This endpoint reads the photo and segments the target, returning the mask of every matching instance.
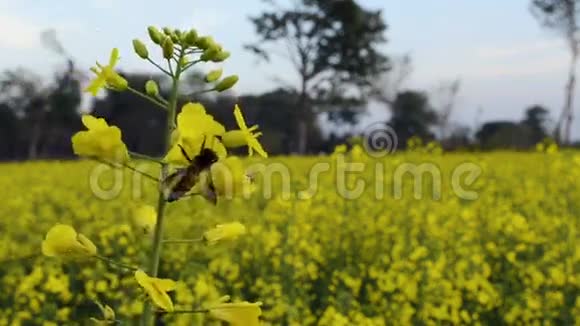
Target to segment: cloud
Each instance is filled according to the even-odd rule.
[[[42,27],[28,20],[21,17],[12,16],[10,15],[0,14],[0,47],[4,48],[21,49],[32,49],[40,47],[40,32],[42,31]]]

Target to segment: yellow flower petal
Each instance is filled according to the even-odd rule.
[[[123,163],[129,160],[129,155],[126,146],[122,140],[121,130],[115,126],[109,126],[104,119],[95,117],[86,114],[82,118],[83,123],[89,130],[77,132],[71,139],[73,151],[76,155],[102,159],[112,163],[115,162]]]
[[[162,279],[150,277],[142,270],[137,270],[134,275],[139,285],[143,288],[155,305],[165,311],[170,312],[174,310],[174,307],[171,299],[166,292],[174,290],[176,286],[173,280],[166,279]]]
[[[141,205],[134,209],[133,216],[133,222],[136,228],[141,232],[145,234],[151,234],[153,231],[157,222],[157,214],[156,210],[153,206],[149,205]]]
[[[219,224],[214,228],[209,230],[204,233],[204,239],[211,244],[215,243],[219,241],[228,240],[233,240],[246,233],[246,229],[244,225],[238,222],[231,223],[223,224]]]
[[[259,317],[262,314],[260,306],[263,304],[261,302],[251,303],[244,301],[245,302],[231,303],[221,303],[209,308],[209,313],[213,318],[230,323],[230,325],[237,326],[257,326],[260,324]]]
[[[42,243],[41,248],[43,254],[50,257],[77,258],[94,256],[97,252],[96,246],[87,238],[83,234],[78,234],[70,225],[57,224],[50,229],[47,233],[45,239]]]

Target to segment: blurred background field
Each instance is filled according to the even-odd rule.
[[[451,324],[580,325],[580,249],[579,245],[580,187],[579,120],[575,118],[576,69],[580,46],[580,0],[516,0],[409,2],[390,0],[294,0],[227,2],[179,0],[159,6],[136,1],[62,0],[60,4],[0,0],[0,233],[0,325],[83,325],[100,314],[94,299],[112,306],[123,324],[137,325],[145,299],[132,274],[95,260],[71,263],[41,256],[42,238],[55,223],[67,223],[94,241],[101,255],[146,269],[151,252],[151,235],[135,225],[134,208],[143,203],[156,204],[158,187],[124,169],[120,191],[106,191],[115,186],[116,174],[98,163],[73,156],[71,137],[83,128],[81,117],[88,113],[122,129],[122,140],[130,151],[157,158],[166,155],[166,112],[133,93],[107,90],[92,98],[85,91],[94,61],[105,62],[112,48],[120,49],[118,73],[140,92],[150,80],[157,82],[162,98],[170,94],[170,80],[134,53],[132,39],[139,39],[155,61],[163,56],[146,31],[148,26],[169,27],[213,37],[231,55],[227,62],[212,62],[188,71],[177,94],[178,111],[186,101],[200,102],[228,131],[237,128],[231,109],[239,103],[249,125],[259,125],[261,143],[270,155],[268,159],[242,158],[244,164],[262,163],[289,170],[288,184],[275,173],[271,196],[265,195],[264,175],[256,175],[257,190],[251,197],[222,200],[215,207],[194,196],[169,205],[165,238],[196,238],[219,223],[240,221],[249,232],[235,241],[208,247],[202,243],[164,245],[159,276],[179,280],[178,290],[170,294],[177,307],[198,307],[228,294],[237,300],[262,301],[263,325],[447,325]],[[220,68],[240,79],[229,91],[208,94],[207,72]],[[179,314],[162,317],[170,325],[219,325],[201,315]],[[364,171],[337,177],[337,162],[344,158],[351,163],[364,163]],[[466,166],[480,174],[471,182],[458,181],[467,197],[458,192],[454,171]],[[401,187],[397,185],[400,167],[428,165],[434,174],[405,174]],[[361,195],[345,199],[342,182],[350,189],[360,182],[366,184]],[[308,179],[314,166],[328,162],[331,169],[315,181]],[[374,131],[388,131],[381,140],[368,146]],[[131,161],[158,177],[156,166]],[[315,192],[307,197],[303,191],[315,184]],[[374,150],[385,155],[373,159]]]
[[[358,200],[346,200],[336,193],[336,179],[330,172],[321,176],[318,192],[311,199],[299,199],[297,194],[308,184],[306,172],[316,162],[333,162],[334,157],[276,157],[268,161],[282,163],[292,170],[292,185],[289,199],[282,199],[279,184],[275,185],[272,199],[265,199],[259,194],[249,199],[226,200],[214,207],[197,198],[177,202],[168,208],[167,238],[194,238],[218,223],[239,220],[247,226],[248,234],[229,244],[212,246],[208,251],[203,244],[168,244],[164,247],[160,275],[180,280],[178,289],[173,295],[176,306],[192,306],[229,294],[236,298],[263,301],[263,322],[273,325],[324,325],[459,324],[574,324],[580,314],[580,250],[577,239],[580,193],[576,186],[580,171],[580,155],[573,152],[545,153],[437,154],[418,149],[404,154],[392,155],[376,161],[356,151],[347,154],[347,161],[368,163],[365,172],[350,175],[346,180],[350,188],[357,178],[375,185],[374,163],[384,163],[385,198],[376,200],[375,187],[368,187]],[[99,201],[90,191],[88,178],[97,163],[85,162],[35,162],[1,165],[0,188],[5,189],[0,207],[2,237],[0,273],[2,285],[0,325],[57,325],[80,324],[99,312],[91,300],[96,298],[114,307],[120,320],[135,321],[142,308],[142,299],[131,273],[108,267],[100,262],[64,263],[40,256],[40,244],[46,231],[55,223],[69,223],[95,242],[101,254],[139,267],[148,254],[149,236],[131,225],[132,186],[129,174],[119,198]],[[403,198],[396,200],[392,197],[393,171],[400,162],[432,163],[442,168],[441,200],[432,200],[432,181],[425,177],[424,198],[413,198],[413,177],[404,178]],[[482,176],[466,189],[477,191],[478,200],[462,200],[451,190],[449,179],[452,168],[465,161],[478,162],[482,169]],[[204,325],[208,322],[186,315],[167,317],[176,325]],[[141,201],[154,202],[157,190],[145,181]]]

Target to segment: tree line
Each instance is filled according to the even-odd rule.
[[[299,82],[293,83],[279,75],[272,89],[260,94],[234,96],[230,93],[211,97],[203,95],[203,74],[192,73],[181,95],[181,101],[201,101],[217,119],[235,127],[232,115],[233,104],[240,103],[251,124],[259,124],[264,134],[262,142],[267,150],[274,154],[330,152],[338,144],[357,134],[353,132],[323,136],[318,118],[323,115],[333,123],[344,126],[354,126],[369,104],[379,105],[389,112],[390,118],[384,122],[396,131],[401,148],[412,135],[427,140],[439,140],[447,150],[461,149],[530,148],[549,135],[569,143],[569,126],[572,116],[574,80],[573,68],[566,89],[566,104],[553,129],[548,127],[551,122],[547,108],[535,104],[524,111],[521,121],[492,121],[484,123],[475,130],[453,123],[452,117],[461,83],[457,79],[442,83],[434,93],[402,87],[412,70],[410,57],[387,56],[381,48],[386,42],[385,34],[388,27],[380,11],[364,8],[356,1],[301,0],[286,2],[268,1],[265,11],[249,18],[255,29],[255,40],[244,47],[263,61],[287,60],[291,64]],[[73,157],[70,144],[71,135],[84,127],[80,124],[83,76],[52,31],[42,34],[42,39],[47,48],[62,56],[65,66],[49,80],[43,80],[24,67],[5,71],[0,75],[0,160],[63,158]],[[132,150],[153,155],[161,155],[164,128],[162,112],[144,100],[130,94],[108,91],[104,97],[93,99],[89,113],[103,118],[122,129],[124,141]],[[548,26],[565,26],[566,35],[577,27],[561,23],[577,19],[569,13],[571,0],[531,1],[534,14]],[[143,88],[147,80],[154,79],[162,92],[167,92],[164,76],[124,71],[123,75],[134,87]],[[575,65],[577,44],[572,40],[572,64]],[[200,94],[193,99],[190,94]],[[148,133],[140,132],[145,127]]]

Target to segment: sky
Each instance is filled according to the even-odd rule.
[[[557,118],[563,104],[565,82],[569,56],[562,38],[556,33],[542,28],[529,11],[529,0],[484,0],[476,1],[454,0],[359,0],[363,7],[382,10],[388,28],[385,36],[389,41],[380,48],[389,56],[409,54],[412,60],[413,71],[403,87],[432,92],[439,83],[457,78],[461,79],[461,86],[452,120],[472,127],[486,120],[515,120],[521,118],[526,107],[535,104],[544,105],[550,109],[552,118]],[[121,55],[120,69],[128,71],[154,71],[151,66],[133,54],[131,40],[137,38],[148,41],[146,27],[150,25],[195,28],[202,34],[209,34],[233,54],[223,66],[226,74],[238,74],[241,80],[236,86],[237,94],[258,93],[278,87],[272,77],[279,76],[292,83],[297,79],[290,65],[280,60],[265,64],[243,49],[243,44],[257,39],[248,17],[259,13],[266,7],[261,0],[228,1],[172,0],[159,1],[113,0],[60,0],[56,1],[36,0],[0,0],[0,71],[22,66],[45,78],[64,66],[62,59],[42,46],[39,33],[47,29],[55,29],[61,42],[80,67],[88,69],[97,60],[105,63],[112,47],[119,48]],[[388,118],[387,110],[374,104],[360,126]],[[580,118],[573,125],[573,138],[580,138]]]

